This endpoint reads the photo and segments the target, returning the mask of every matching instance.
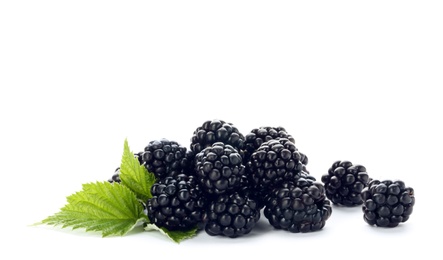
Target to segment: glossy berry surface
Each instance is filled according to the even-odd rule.
[[[239,189],[242,181],[241,180],[245,173],[245,167],[242,163],[242,158],[238,151],[231,146],[220,142],[216,142],[211,147],[207,147],[195,156],[195,173],[197,182],[201,185],[203,191],[210,195],[217,195],[232,191]]]
[[[116,182],[114,183],[121,183],[120,174],[120,167],[116,168],[116,169],[114,173],[110,179],[108,179],[108,182],[112,183]]]
[[[303,171],[303,165],[301,161],[301,156],[294,143],[285,138],[281,138],[277,140],[273,140],[263,143],[252,155],[247,165],[248,169],[248,175],[251,180],[251,185],[253,189],[260,191],[266,191],[287,180],[292,180]]]
[[[308,232],[320,230],[324,227],[332,212],[330,200],[326,199],[324,186],[321,183],[301,177],[297,181],[291,182],[285,182],[274,188],[267,198],[264,214],[271,225],[277,229],[281,229],[296,233],[301,232]]]
[[[374,225],[382,227],[396,227],[401,223],[407,221],[412,213],[415,202],[414,190],[410,187],[406,187],[404,182],[399,180],[394,181],[388,180],[380,181],[376,180],[372,180],[367,187],[363,190],[361,194],[363,201],[362,209],[364,213],[364,220],[370,225]]]
[[[188,230],[200,226],[204,218],[205,212],[206,200],[199,188],[193,181],[193,177],[189,177],[183,174],[180,174],[174,177],[168,177],[155,183],[151,188],[152,198],[147,201],[148,216],[151,222],[155,224],[159,227],[164,227],[170,230]]]
[[[187,148],[174,141],[170,141],[166,139],[152,141],[146,146],[143,153],[142,158],[143,163],[149,172],[153,173],[157,178],[162,178],[170,176],[175,176],[183,172],[184,169],[188,169],[192,161],[192,155],[187,150]]]
[[[293,137],[286,132],[285,128],[281,127],[276,127],[264,126],[266,127],[255,128],[250,131],[245,137],[244,148],[244,159],[246,163],[253,153],[264,143],[272,140],[276,140],[280,138],[285,138],[294,143],[296,142]]]
[[[254,228],[260,217],[260,211],[255,200],[240,192],[233,192],[235,193],[221,195],[211,202],[208,208],[207,215],[208,221],[205,228],[206,233],[212,236],[216,236],[217,235],[230,237],[232,238],[241,236],[249,233]]]
[[[190,147],[192,151],[196,154],[206,148],[217,142],[221,142],[232,146],[240,152],[243,149],[245,138],[239,131],[232,123],[228,123],[222,120],[210,120],[203,123],[203,125],[199,127],[195,130],[191,139],[191,143]]]
[[[354,206],[362,204],[361,191],[368,185],[369,177],[364,166],[360,165],[354,165],[348,161],[336,161],[329,169],[327,174],[324,174],[321,179],[325,186],[326,190],[326,195],[334,204],[338,204],[346,206]]]

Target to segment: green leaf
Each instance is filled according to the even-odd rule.
[[[147,216],[143,213],[143,207],[133,192],[125,186],[116,183],[112,184],[108,182],[98,182],[92,183],[84,184],[82,190],[67,197],[68,204],[63,207],[59,212],[43,220],[41,223],[56,226],[61,224],[63,228],[70,227],[74,229],[80,228],[84,228],[88,231],[98,231],[102,233],[103,237],[114,235],[124,235],[135,227],[139,221],[144,221],[148,222]]]
[[[147,224],[145,228],[146,231],[150,231],[154,230],[159,231],[175,242],[179,244],[182,240],[187,239],[193,237],[197,234],[197,228],[192,229],[188,231],[170,231],[165,228],[164,227],[160,228],[154,224]]]
[[[144,166],[140,164],[138,160],[130,150],[127,139],[125,139],[124,145],[124,149],[120,169],[120,177],[122,184],[126,186],[134,192],[139,199],[145,202],[152,197],[151,190],[152,185],[154,184],[156,180],[154,174],[148,172]]]

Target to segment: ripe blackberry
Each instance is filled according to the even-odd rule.
[[[191,162],[192,153],[187,152],[186,147],[182,146],[175,141],[171,141],[164,139],[151,141],[145,148],[144,152],[142,157],[143,163],[149,172],[153,173],[157,178],[163,178],[169,176],[175,176],[181,173],[183,169],[189,169]]]
[[[323,228],[327,219],[329,218],[332,212],[330,201],[326,199],[324,186],[318,182],[314,182],[312,179],[300,177],[296,182],[285,182],[273,189],[267,198],[264,214],[271,225],[278,229],[287,230],[294,233],[315,231]]]
[[[239,151],[243,148],[245,138],[233,124],[220,120],[204,121],[203,125],[195,130],[191,139],[191,143],[190,147],[192,151],[196,154],[203,150],[204,148],[209,147],[213,144],[217,142],[222,142],[230,145]]]
[[[164,227],[169,230],[188,230],[200,226],[204,217],[206,200],[199,188],[193,180],[193,176],[189,177],[184,174],[180,174],[173,177],[167,177],[155,183],[151,188],[152,198],[147,201],[147,206],[148,216],[151,222],[155,224],[159,227]]]
[[[265,191],[272,188],[286,180],[292,180],[303,171],[303,165],[301,161],[301,156],[294,144],[294,143],[285,138],[281,138],[277,140],[273,140],[263,143],[252,155],[247,165],[248,169],[248,174],[251,180],[252,189],[253,188],[260,191]]]
[[[361,195],[363,200],[363,204],[362,208],[364,213],[364,220],[370,225],[376,225],[382,227],[396,227],[399,223],[407,221],[412,213],[415,202],[414,190],[410,187],[406,187],[404,182],[399,180],[395,181],[387,180],[382,181],[372,180],[366,188],[362,191]]]
[[[348,161],[335,161],[329,170],[327,174],[324,174],[321,179],[325,186],[326,190],[326,196],[335,204],[339,204],[350,207],[351,206],[361,205],[363,203],[361,197],[361,192],[368,184],[369,178],[365,167],[361,165],[354,165]]]
[[[249,133],[245,136],[244,149],[244,161],[247,162],[252,154],[259,148],[262,144],[271,140],[275,140],[279,138],[285,138],[294,143],[296,142],[293,137],[286,132],[285,128],[281,127],[271,127],[267,126],[265,127],[255,128]]]
[[[208,221],[205,228],[206,233],[212,236],[218,235],[231,237],[232,238],[238,237],[249,233],[254,228],[260,217],[260,210],[255,200],[244,194],[239,192],[235,192],[231,194],[224,194],[219,196],[209,204],[207,212]]]
[[[230,145],[220,142],[216,142],[211,147],[207,147],[195,156],[195,172],[197,181],[202,187],[203,191],[209,194],[215,194],[216,195],[231,191],[238,189],[241,183],[241,179],[244,174],[245,167],[242,163],[242,158],[238,151]]]

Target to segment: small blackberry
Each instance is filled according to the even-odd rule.
[[[369,178],[365,167],[361,165],[354,165],[348,161],[336,161],[328,171],[328,173],[323,175],[321,179],[325,186],[326,190],[326,196],[335,204],[340,204],[346,206],[362,205],[361,192],[368,184]]]
[[[323,228],[327,219],[329,218],[332,212],[330,201],[326,199],[324,186],[318,182],[314,182],[312,179],[300,177],[296,182],[285,182],[274,188],[267,198],[264,214],[271,225],[278,229],[287,230],[294,233],[315,231]]]
[[[195,156],[195,172],[198,183],[201,184],[203,191],[209,194],[215,194],[216,195],[235,190],[239,188],[241,183],[241,179],[244,174],[245,167],[242,163],[242,158],[238,151],[230,145],[218,142],[209,147],[207,147]]]
[[[271,140],[275,140],[281,138],[285,138],[294,143],[296,142],[293,137],[286,132],[285,128],[281,127],[271,127],[267,126],[265,127],[255,128],[249,133],[245,136],[244,149],[244,160],[246,164],[247,160],[248,162],[250,157],[262,144]]]
[[[294,143],[285,138],[281,138],[277,140],[273,140],[263,143],[252,155],[247,165],[248,169],[248,175],[250,176],[252,188],[261,191],[265,191],[281,183],[286,180],[291,180],[301,173],[303,169],[303,165],[301,161],[301,156],[294,144]]]
[[[145,148],[142,157],[143,162],[148,171],[154,174],[158,178],[163,178],[169,176],[173,176],[177,175],[181,173],[183,169],[187,169],[190,167],[192,154],[187,151],[186,147],[182,146],[174,141],[170,141],[165,139],[151,141]]]
[[[249,233],[254,228],[260,217],[260,210],[255,200],[242,193],[236,192],[230,194],[224,194],[219,196],[213,201],[209,205],[207,212],[208,221],[205,228],[206,233],[212,236],[220,235],[235,238]]]
[[[188,230],[197,227],[202,228],[201,225],[204,218],[205,212],[204,212],[206,201],[199,188],[193,181],[193,176],[189,177],[183,174],[172,177],[167,177],[154,184],[151,189],[152,198],[147,201],[148,216],[151,222],[155,224],[159,227],[164,227],[169,230]]]
[[[412,213],[415,202],[414,190],[410,187],[406,187],[404,182],[399,180],[395,181],[387,180],[382,181],[372,180],[366,188],[362,191],[361,195],[363,200],[363,204],[362,208],[364,213],[364,220],[370,225],[376,225],[382,227],[396,227],[399,223],[407,221]]]
[[[233,124],[220,120],[204,121],[203,125],[195,130],[191,139],[191,143],[190,147],[192,151],[196,154],[203,150],[204,148],[209,147],[213,144],[217,142],[222,142],[230,145],[236,149],[240,152],[243,147],[245,138]]]

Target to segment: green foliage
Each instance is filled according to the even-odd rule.
[[[70,227],[74,229],[80,228],[84,228],[88,231],[97,231],[102,233],[103,237],[113,235],[124,235],[135,227],[138,222],[142,220],[146,221],[147,217],[143,212],[143,207],[140,203],[135,195],[131,190],[124,186],[116,183],[112,184],[108,182],[98,182],[92,183],[84,184],[81,191],[67,197],[68,204],[63,207],[59,212],[43,220],[42,223],[53,225],[62,225],[63,228]]]

